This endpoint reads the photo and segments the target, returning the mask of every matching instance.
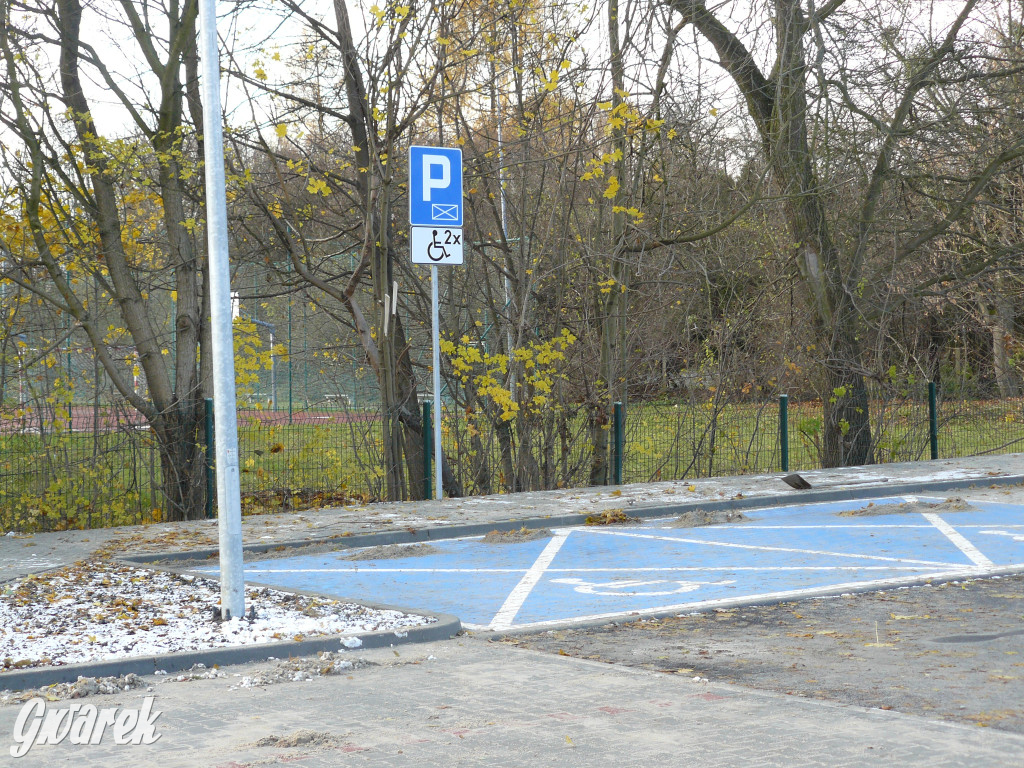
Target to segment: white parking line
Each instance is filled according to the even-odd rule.
[[[544,573],[619,573],[652,572],[750,571],[754,572],[773,571],[869,571],[873,570],[890,571],[922,571],[933,567],[933,565],[901,566],[893,565],[766,566],[710,566],[580,567],[546,568]],[[386,568],[354,567],[342,568],[269,569],[247,568],[246,574],[321,573],[342,573],[363,575],[397,573],[443,574],[448,573],[527,573],[527,568],[406,568],[392,567]],[[205,573],[215,573],[216,569],[209,568],[198,571]]]
[[[567,617],[503,626],[501,630],[535,630],[547,627],[617,619],[626,617],[630,619],[644,615],[699,612],[718,608],[741,607],[754,603],[775,602],[812,597],[832,596],[847,593],[877,590],[903,586],[929,579],[944,580],[959,578],[979,578],[986,575],[985,570],[974,566],[961,565],[959,570],[927,573],[915,577],[908,581],[907,577],[835,584],[771,592],[750,594],[734,597],[690,602],[656,607],[640,608],[580,616]],[[463,626],[472,630],[498,629],[493,626],[476,625],[463,621]]]
[[[941,532],[976,565],[985,567],[994,565],[992,561],[984,555],[970,542],[937,514],[933,513],[922,513],[923,517],[931,523]]]
[[[865,529],[926,529],[932,527],[924,524],[911,524],[880,523],[876,524],[832,524],[810,525],[758,525],[744,524],[737,530],[787,530],[791,529],[834,530]],[[991,524],[979,524],[963,524],[959,527],[991,527]],[[998,523],[1005,527],[1024,527],[1024,524],[1008,524]],[[660,526],[659,530],[679,530],[670,526]]]
[[[880,561],[937,566],[944,566],[957,567],[960,563],[941,562],[906,558],[896,558],[883,556],[803,549],[743,544],[677,537],[630,533],[623,531],[599,530],[595,528],[578,530],[607,535],[644,539],[650,539],[713,546],[761,551],[784,552],[851,558],[876,560]]]
[[[516,615],[531,592],[568,538],[570,532],[566,530],[555,531],[553,537],[531,567],[512,591],[492,620],[490,626],[497,630],[504,629],[511,625]]]
[[[446,611],[459,615],[467,629],[504,631],[529,630],[655,614],[671,614],[844,593],[1024,571],[1024,563],[1004,564],[1006,546],[994,553],[998,566],[965,537],[980,532],[988,539],[1024,539],[1019,505],[995,505],[981,509],[982,515],[905,514],[902,518],[836,520],[819,515],[820,523],[804,523],[807,518],[767,517],[759,521],[696,531],[668,527],[671,517],[615,528],[586,526],[558,527],[549,541],[536,543],[528,550],[513,549],[498,557],[469,544],[481,536],[459,537],[434,542],[443,550],[431,557],[401,561],[345,562],[343,552],[332,557],[302,558],[287,562],[253,562],[245,572],[253,582],[318,582],[336,592],[363,591],[366,597],[399,594],[444,603]],[[622,547],[621,539],[567,540],[580,533],[638,539],[634,547]],[[948,556],[957,562],[915,559],[923,554]],[[848,551],[817,550],[803,547],[827,546],[834,542]],[[819,560],[818,565],[790,564],[805,557]],[[682,593],[702,594],[706,598],[685,602]],[[902,496],[894,501],[931,501]],[[433,564],[466,567],[428,567]]]

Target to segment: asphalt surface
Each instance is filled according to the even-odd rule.
[[[351,654],[354,666],[344,674],[309,675],[276,674],[284,661],[236,666],[181,682],[149,676],[145,687],[86,699],[95,707],[138,707],[151,695],[160,738],[155,744],[36,745],[16,765],[136,766],[374,765],[545,766],[603,765],[782,766],[1024,766],[1021,675],[1024,602],[1021,577],[1014,577],[735,609],[684,617],[518,635],[470,633],[452,640]],[[413,537],[426,530],[621,508],[649,512],[669,501],[735,502],[751,496],[793,498],[793,492],[778,492],[777,478],[744,478],[611,489],[386,506],[246,520],[245,538],[248,545],[310,539],[326,544],[361,532],[386,531]],[[0,539],[0,579],[103,551],[128,554],[200,548],[216,529],[202,523],[109,531],[47,534]],[[1024,456],[873,467],[838,478],[882,477],[892,483],[973,482],[972,497],[1024,504],[1024,488],[997,483],[1024,470]],[[0,705],[0,755],[12,743],[21,704]],[[837,475],[806,473],[812,484]],[[48,702],[51,712],[68,702]]]
[[[994,728],[1024,735],[1024,577],[1015,576],[752,607],[580,629],[565,629],[522,637],[506,636],[503,641],[512,645],[665,673],[704,677],[753,689],[900,712],[969,725]]]

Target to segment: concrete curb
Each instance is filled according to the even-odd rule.
[[[881,482],[876,485],[860,485],[844,488],[798,491],[775,495],[686,502],[666,505],[632,507],[625,503],[623,511],[631,516],[642,518],[668,517],[695,510],[713,511],[735,511],[800,504],[863,499],[965,489],[978,486],[1015,485],[1024,483],[1024,475],[1000,476],[893,484]],[[286,552],[285,556],[395,544],[403,544],[484,535],[492,531],[509,531],[524,527],[532,528],[573,527],[585,524],[586,514],[527,517],[500,522],[462,524],[419,529],[409,529],[308,540],[299,540],[244,546],[245,555],[263,555],[271,553]],[[174,563],[207,563],[216,559],[219,553],[218,549],[208,548],[199,550],[118,557],[121,562],[149,566]],[[301,554],[290,550],[305,549]]]
[[[449,639],[462,630],[460,619],[447,614],[436,614],[358,602],[369,607],[386,608],[437,619],[434,623],[404,630],[310,638],[302,641],[287,641],[189,651],[162,655],[133,657],[54,667],[36,668],[0,673],[0,690],[22,690],[75,681],[82,677],[119,677],[129,674],[150,675],[160,670],[170,673],[187,670],[200,663],[209,668],[269,660],[311,656],[324,651],[353,651]],[[361,642],[353,649],[343,643],[355,639]]]

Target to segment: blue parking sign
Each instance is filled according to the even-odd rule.
[[[462,150],[454,148],[411,146],[409,153],[409,175],[410,225],[429,227],[461,227],[463,223],[463,195]]]

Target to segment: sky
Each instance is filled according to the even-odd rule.
[[[278,0],[250,0],[250,2],[219,2],[219,34],[222,41],[222,67],[233,65],[243,67],[251,74],[258,59],[271,81],[287,78],[286,61],[289,52],[302,38],[303,24],[294,20],[282,22]],[[82,34],[83,40],[95,46],[110,71],[114,73],[133,101],[143,105],[155,103],[157,93],[157,83],[123,24],[120,4],[109,0],[86,0]],[[849,0],[847,6],[864,8],[878,14],[899,14],[902,6],[910,6],[911,20],[923,31],[943,27],[962,6],[961,0],[882,0]],[[93,79],[87,86],[87,94],[94,108],[94,115],[101,132],[109,136],[123,135],[134,130],[128,112],[102,82]],[[252,122],[271,123],[273,108],[268,101],[252,100],[236,81],[226,77],[222,81],[222,103],[230,123],[240,125]],[[723,115],[743,108],[716,65],[714,52],[705,45],[700,48],[704,73],[710,76],[711,90],[719,89]],[[591,51],[595,60],[600,60],[606,48],[606,25],[600,0],[596,0],[587,12],[598,15],[589,33],[593,38],[581,42],[580,50]],[[373,0],[347,0],[356,38],[365,38],[364,20],[372,17]],[[744,0],[720,5],[722,14],[731,26],[739,26],[755,10]],[[304,7],[331,28],[335,26],[333,0],[304,0]],[[607,89],[607,74],[598,71],[588,74],[599,90]],[[696,60],[682,51],[677,57],[683,69],[696,70]],[[993,10],[1006,7],[1013,0],[995,0],[986,6]],[[236,58],[230,62],[224,54],[231,50]],[[273,50],[280,51],[280,62],[273,59]],[[92,68],[85,68],[84,75],[92,77]],[[756,37],[760,32],[748,41],[752,45],[758,42]],[[233,13],[240,5],[244,8],[240,13]],[[110,14],[115,20],[104,18],[103,14]],[[692,42],[692,33],[683,37]],[[374,0],[383,6],[387,0]]]

